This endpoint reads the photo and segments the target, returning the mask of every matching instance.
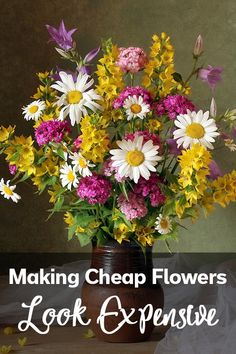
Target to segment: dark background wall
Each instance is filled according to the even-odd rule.
[[[219,111],[224,111],[227,107],[236,108],[236,2],[232,0],[223,1],[219,0],[120,0],[116,1],[108,0],[0,0],[0,42],[0,124],[17,124],[17,134],[31,134],[31,124],[24,121],[21,114],[21,107],[30,102],[30,96],[35,92],[37,85],[36,72],[47,70],[58,64],[62,65],[52,45],[47,43],[49,37],[44,24],[50,24],[57,27],[63,18],[68,29],[78,27],[77,37],[78,47],[82,54],[97,46],[101,38],[113,37],[113,41],[123,46],[135,45],[149,49],[151,34],[165,31],[169,33],[176,48],[176,69],[186,75],[191,66],[191,51],[196,37],[200,32],[204,38],[205,50],[204,63],[224,66],[224,81],[217,89],[215,94]],[[68,252],[80,250],[76,240],[67,243],[64,222],[59,214],[46,223],[47,196],[36,197],[32,188],[24,185],[17,190],[22,196],[22,201],[16,206],[0,197],[0,251],[43,251],[50,252],[63,251]],[[188,231],[181,232],[179,244],[173,244],[172,248],[187,251],[236,251],[236,206],[225,209],[219,209],[207,220],[201,219]],[[201,82],[194,82],[192,98],[200,108],[207,109],[211,98],[211,91]],[[221,166],[226,170],[232,167],[236,168],[235,154],[224,150],[220,160]],[[1,159],[0,176],[8,177]],[[163,245],[157,245],[158,249],[163,250]]]

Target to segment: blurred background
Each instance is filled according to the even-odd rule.
[[[214,94],[219,112],[223,112],[228,108],[236,108],[236,2],[232,0],[199,0],[193,1],[181,0],[59,0],[9,0],[0,0],[1,17],[0,28],[1,53],[0,58],[0,105],[0,125],[17,124],[17,135],[33,133],[31,125],[22,119],[22,106],[31,102],[30,96],[36,92],[38,81],[35,73],[48,70],[58,64],[63,68],[63,63],[56,52],[52,43],[48,43],[49,36],[45,27],[45,23],[57,27],[63,18],[67,28],[79,28],[74,37],[82,55],[99,45],[101,38],[111,38],[120,46],[139,46],[148,50],[152,34],[164,31],[169,34],[176,49],[175,61],[177,71],[182,73],[184,77],[190,72],[192,63],[192,50],[196,37],[201,34],[204,40],[204,65],[222,66],[224,69],[222,82],[218,86]],[[48,196],[37,196],[32,186],[22,184],[17,190],[23,199],[16,205],[0,197],[0,252],[78,252],[80,248],[77,239],[67,242],[67,232],[61,215],[56,215],[47,222]],[[193,252],[236,252],[236,204],[226,209],[218,209],[207,219],[201,218],[187,230],[180,231],[179,243],[171,242],[172,251]],[[207,110],[210,104],[212,94],[207,85],[195,79],[192,84],[193,90],[191,98],[198,107]],[[224,171],[236,168],[236,153],[224,149],[217,161]],[[0,177],[10,178],[5,165],[1,159]],[[156,251],[166,251],[165,245],[159,242],[156,246]]]

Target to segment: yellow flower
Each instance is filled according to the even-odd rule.
[[[91,123],[91,117],[85,116],[81,121],[81,130],[82,134],[80,136],[82,142],[80,146],[81,153],[86,159],[91,161],[97,163],[103,162],[105,155],[109,150],[109,139],[108,135],[104,129],[99,129],[98,126]]]
[[[147,123],[145,124],[149,131],[154,133],[159,131],[160,130],[162,125],[161,122],[157,119],[149,119]]]
[[[189,92],[189,88],[184,86],[180,83],[176,82],[173,77],[175,71],[174,64],[174,49],[171,43],[170,38],[167,34],[163,32],[160,36],[156,35],[156,34],[152,36],[152,43],[149,56],[150,58],[144,69],[144,75],[142,79],[142,84],[158,97],[164,97],[172,92],[178,92],[186,94],[190,93]]]
[[[78,226],[76,229],[75,233],[84,233],[85,232],[85,228]]]
[[[3,142],[7,141],[9,139],[10,135],[12,135],[13,134],[15,130],[15,126],[10,126],[7,128],[3,126],[0,126],[0,143]]]
[[[66,212],[64,215],[64,220],[65,222],[69,227],[73,225],[74,221],[74,217],[73,216],[70,212]]]
[[[18,338],[18,342],[19,346],[23,347],[24,346],[27,344],[27,337],[22,337],[24,338]]]
[[[128,236],[127,234],[131,231],[125,223],[120,223],[122,224],[119,224],[118,228],[115,229],[113,233],[114,238],[117,242],[121,244],[124,241],[129,241]]]
[[[14,333],[14,328],[9,326],[7,328],[6,326],[3,330],[4,335],[10,335]]]
[[[154,239],[152,235],[152,234],[154,231],[153,229],[149,227],[145,227],[141,225],[137,225],[135,229],[135,234],[138,241],[141,245],[145,247],[148,246],[152,246],[155,240]]]
[[[119,52],[117,46],[112,46],[111,50],[102,57],[99,61],[97,68],[98,84],[96,88],[97,92],[103,97],[105,102],[111,107],[111,103],[118,94],[120,90],[124,87],[123,78],[123,74],[120,68],[116,64],[117,57]]]
[[[28,137],[20,136],[21,137],[15,136],[13,140],[11,140],[10,145],[4,152],[7,156],[6,155],[6,160],[12,164],[15,164],[17,168],[20,172],[28,172],[28,175],[35,173],[36,169],[34,165],[35,150],[33,146],[33,141],[31,136]]]
[[[12,346],[11,345],[7,346],[4,345],[0,347],[0,353],[5,354],[7,354],[11,352],[12,350]]]

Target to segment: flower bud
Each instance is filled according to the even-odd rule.
[[[201,35],[199,35],[196,40],[195,45],[193,51],[193,55],[196,57],[198,57],[202,54],[203,50],[203,40]]]
[[[210,106],[210,116],[213,118],[215,118],[217,114],[217,109],[216,102],[214,98],[212,98]]]

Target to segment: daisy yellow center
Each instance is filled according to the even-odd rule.
[[[140,113],[142,109],[141,105],[137,104],[132,104],[130,108],[132,112],[132,113],[136,114]]]
[[[134,166],[136,166],[135,167],[140,165],[144,162],[145,158],[144,154],[140,151],[136,150],[132,150],[134,151],[129,151],[126,155],[126,161],[127,161],[129,165]]]
[[[67,100],[69,104],[77,104],[81,101],[82,97],[82,93],[80,91],[76,90],[71,90],[73,91],[68,92],[67,96]]]
[[[13,194],[12,190],[7,186],[4,186],[3,190],[5,194],[9,195],[10,196],[14,195]]]
[[[37,105],[33,105],[29,108],[29,112],[32,114],[34,114],[38,111],[39,107]]]
[[[160,225],[162,229],[167,229],[169,225],[168,220],[163,218],[163,219],[160,220]]]
[[[197,139],[199,139],[203,137],[205,133],[205,129],[204,128],[201,124],[197,123],[193,123],[189,125],[188,125],[186,129],[186,133],[189,137]]]
[[[67,177],[69,182],[73,182],[75,178],[73,172],[71,171],[69,171],[67,175]]]
[[[86,163],[85,159],[81,158],[79,160],[79,166],[82,168],[86,168],[87,167],[87,163]]]

